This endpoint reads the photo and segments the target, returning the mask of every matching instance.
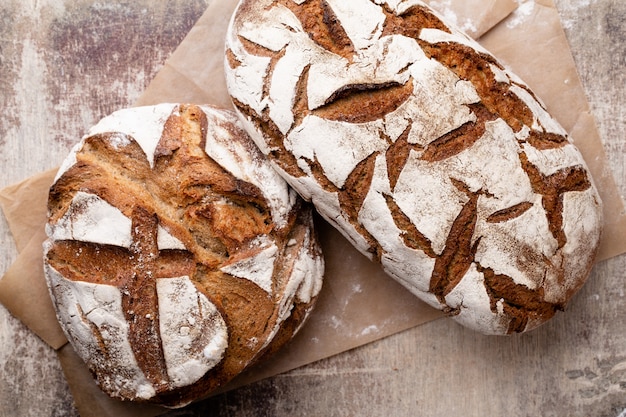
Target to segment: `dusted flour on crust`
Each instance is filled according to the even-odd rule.
[[[421,1],[343,0],[241,0],[227,32],[225,67],[229,93],[250,135],[287,181],[366,256],[381,263],[387,272],[428,304],[445,311],[464,325],[488,334],[507,334],[528,331],[554,316],[583,284],[593,264],[602,228],[601,202],[581,154],[529,88],[472,39],[446,23]]]
[[[113,397],[177,407],[200,398],[229,381],[264,354],[275,351],[295,334],[311,311],[321,287],[324,265],[314,231],[311,210],[273,169],[247,136],[233,113],[205,106],[164,104],[117,111],[94,126],[70,154],[59,171],[49,194],[44,261],[45,275],[60,324],[78,355],[86,362],[102,390]]]

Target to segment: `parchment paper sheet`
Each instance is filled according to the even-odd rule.
[[[551,112],[570,133],[585,156],[604,201],[606,230],[602,243],[600,260],[626,252],[626,215],[611,173],[606,164],[604,151],[562,30],[557,12],[551,0],[537,0],[530,11],[528,7],[520,11],[515,0],[455,0],[451,2],[431,2],[443,14],[474,36],[482,35],[481,42],[528,83],[545,102]],[[339,234],[318,218],[318,228],[324,248],[327,270],[324,287],[315,312],[297,337],[272,360],[252,369],[229,384],[228,389],[295,368],[441,317],[440,313],[420,302],[352,248]],[[47,191],[55,172],[46,172],[0,191],[0,202],[21,255],[0,281],[0,301],[18,318],[57,351],[81,416],[153,416],[162,413],[162,408],[123,403],[110,399],[98,389],[85,367],[67,342],[56,321],[42,275],[41,256]],[[230,106],[222,74],[223,34],[235,4],[234,0],[213,0],[205,13],[139,99],[137,105],[171,102],[209,103],[226,107]]]

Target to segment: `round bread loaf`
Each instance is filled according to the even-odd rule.
[[[511,334],[533,329],[562,309],[587,278],[596,255],[602,225],[601,202],[580,152],[526,84],[508,70],[477,43],[453,27],[420,1],[336,0],[244,0],[239,3],[227,32],[225,66],[229,93],[252,138],[290,184],[365,255],[381,263],[386,272],[427,303],[450,314],[462,324],[487,334]]]
[[[270,166],[240,126],[234,113],[204,106],[165,104],[117,111],[93,127],[64,162],[49,192],[47,234],[44,250],[45,275],[60,324],[78,355],[86,362],[102,390],[113,397],[177,407],[198,399],[224,384],[267,353],[275,351],[295,334],[310,312],[322,284],[323,260],[313,227],[312,210]]]

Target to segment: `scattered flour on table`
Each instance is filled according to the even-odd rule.
[[[574,23],[574,20],[565,18],[565,16],[577,16],[579,11],[596,3],[597,0],[572,0],[560,3],[561,22],[564,28],[568,29],[572,27]],[[507,28],[513,28],[521,24],[532,15],[536,5],[534,0],[516,0],[519,6],[512,14],[507,22]]]
[[[366,335],[379,333],[380,329],[375,325],[371,325],[366,327],[361,331],[361,336],[366,336]]]
[[[468,18],[466,18],[461,22],[456,12],[452,6],[452,0],[442,0],[438,1],[434,0],[429,2],[430,6],[443,16],[446,21],[456,26],[464,32],[473,33],[478,31],[478,29],[475,22]]]
[[[566,2],[562,2],[559,6],[562,24],[565,29],[571,29],[575,24],[579,17],[580,10],[591,6],[596,3],[597,0],[570,0]]]
[[[507,22],[507,28],[511,29],[518,26],[526,21],[532,14],[534,10],[535,6],[535,0],[517,0],[519,5],[517,9],[512,13]]]

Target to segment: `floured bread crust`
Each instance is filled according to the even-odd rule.
[[[381,263],[385,271],[430,305],[446,311],[462,324],[488,334],[507,334],[527,331],[550,319],[581,288],[594,262],[602,227],[601,202],[583,159],[561,126],[551,117],[531,90],[478,44],[448,24],[420,1],[344,0],[241,0],[227,33],[225,65],[229,93],[251,136],[287,181],[366,256]]]
[[[293,336],[311,311],[321,287],[324,265],[314,230],[311,210],[273,169],[244,132],[233,113],[205,106],[164,104],[117,111],[94,126],[70,154],[59,171],[49,194],[44,263],[45,274],[60,324],[79,356],[86,362],[101,388],[112,397],[178,407],[207,395],[268,352],[276,350]]]

